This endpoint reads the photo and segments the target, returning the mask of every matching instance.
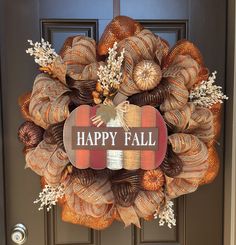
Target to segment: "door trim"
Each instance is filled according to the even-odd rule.
[[[3,127],[2,118],[3,120],[2,111],[2,91],[1,87],[2,81],[2,72],[1,74],[2,68],[2,60],[0,60],[0,105],[0,244],[5,245],[6,243],[6,220],[5,215],[6,217],[5,200],[5,192],[4,169],[4,160],[3,141],[4,143],[3,136]],[[2,52],[0,52],[1,57],[2,56]],[[3,42],[0,42],[0,46],[2,43]]]
[[[51,43],[53,42],[52,37],[53,32],[58,32],[62,33],[68,31],[78,32],[78,35],[86,35],[98,41],[99,37],[98,33],[99,29],[99,24],[98,19],[53,19],[50,18],[46,19],[41,19],[40,22],[40,36]]]
[[[120,0],[113,0],[113,17],[119,16],[120,14]]]
[[[236,122],[236,47],[236,33],[235,16],[236,9],[235,0],[227,0],[227,40],[226,44],[227,46],[226,53],[227,57],[226,62],[226,93],[229,98],[225,105],[225,141],[224,164],[225,162],[224,171],[225,174],[224,189],[224,243],[226,245],[236,245],[236,126],[235,128]]]
[[[4,56],[4,5],[4,0],[0,0],[0,244],[5,245],[7,240],[6,237],[6,218],[5,197],[5,186],[4,175],[5,177],[4,170],[4,152],[3,145],[4,147],[3,141],[4,143],[3,136],[3,125],[2,104],[2,83],[4,79],[3,80],[4,62],[3,58]]]

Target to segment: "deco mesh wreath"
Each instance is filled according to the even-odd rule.
[[[31,47],[27,51],[40,66],[41,74],[37,75],[32,91],[20,97],[19,102],[25,122],[19,127],[18,137],[25,145],[24,150],[27,166],[42,177],[42,191],[35,203],[40,203],[40,210],[46,206],[47,211],[58,202],[62,207],[62,220],[96,229],[106,229],[114,220],[123,221],[126,227],[132,223],[140,228],[139,217],[148,220],[159,217],[159,225],[167,223],[169,227],[176,225],[172,199],[195,191],[199,186],[213,181],[219,171],[219,159],[214,145],[220,130],[220,116],[221,104],[226,97],[221,91],[221,87],[214,85],[216,72],[209,76],[208,70],[204,65],[200,51],[191,43],[185,40],[180,41],[171,49],[166,41],[147,30],[129,17],[119,16],[112,20],[105,30],[97,46],[93,39],[83,36],[68,37],[58,55],[48,42],[34,43],[29,40]],[[109,149],[96,149],[90,143],[90,148],[72,149],[70,135],[74,126],[87,128],[87,135],[96,129],[107,130],[103,138],[104,142],[115,128],[119,128],[119,132],[124,134],[138,128],[158,128],[158,149]],[[97,141],[102,139],[97,134]]]

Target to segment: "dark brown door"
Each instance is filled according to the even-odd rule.
[[[16,136],[18,127],[22,121],[17,104],[18,96],[30,90],[37,70],[32,58],[24,53],[27,46],[27,39],[39,40],[41,35],[50,41],[58,51],[65,38],[71,35],[87,35],[98,40],[108,22],[112,19],[114,14],[126,15],[139,20],[145,26],[169,41],[172,46],[178,39],[187,38],[194,42],[200,49],[204,55],[206,64],[211,71],[218,70],[218,83],[224,86],[225,71],[226,1],[222,0],[116,0],[49,0],[4,0],[4,27],[2,35],[3,46],[1,55],[3,59],[2,80],[3,135],[5,175],[5,193],[7,244],[13,244],[10,238],[11,228],[17,223],[23,223],[28,229],[28,240],[26,244],[33,245],[69,245],[73,244],[80,245],[84,244],[91,245],[137,245],[141,244],[158,245],[164,244],[173,245],[221,245],[223,238],[223,166],[215,182],[211,185],[202,187],[195,193],[176,200],[177,227],[173,229],[160,228],[157,221],[149,222],[142,222],[142,229],[131,227],[124,229],[123,224],[115,222],[109,229],[100,232],[74,225],[63,223],[60,218],[60,211],[57,207],[50,213],[39,212],[33,202],[40,190],[39,177],[29,170],[24,170],[25,163],[22,152],[22,147],[19,143]],[[224,140],[222,136],[218,149],[223,163]]]

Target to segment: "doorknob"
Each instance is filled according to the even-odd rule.
[[[20,245],[25,243],[27,239],[27,228],[22,224],[17,224],[12,228],[11,235],[11,240],[16,244],[20,244]]]

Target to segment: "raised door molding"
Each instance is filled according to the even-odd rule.
[[[146,28],[150,30],[154,33],[160,36],[168,41],[170,45],[171,46],[181,39],[186,39],[188,36],[188,21],[186,20],[136,20],[138,21]]]
[[[227,44],[226,77],[226,93],[229,99],[225,104],[225,150],[224,159],[225,164],[224,168],[225,180],[224,186],[225,190],[224,201],[224,245],[236,245],[236,100],[236,35],[236,19],[235,21],[236,13],[236,7],[235,0],[228,0],[228,5],[227,14],[228,19],[227,23]]]
[[[98,38],[98,20],[96,19],[87,19],[89,20],[83,19],[42,19],[41,22],[41,36],[53,44],[54,47],[58,52],[66,37],[71,36],[81,35],[90,37],[96,40],[97,42]]]
[[[132,226],[131,231],[133,237],[132,242],[133,245],[160,245],[164,244],[173,245],[185,245],[185,232],[186,228],[185,221],[186,206],[185,197],[181,197],[175,201],[177,221],[177,227],[170,229],[166,227],[163,228],[158,226],[158,221],[146,222],[142,220],[142,230]],[[49,214],[45,214],[45,237],[47,237],[47,245],[56,245],[60,244],[67,245],[71,244],[78,245],[84,244],[91,245],[97,245],[101,243],[101,233],[102,232],[79,226],[73,227],[73,225],[64,223],[60,220],[60,209],[56,207]],[[62,20],[64,19],[56,20],[46,19],[41,21],[41,34],[44,39],[49,41],[55,47],[56,51],[59,51],[65,39],[70,36],[79,35],[84,35],[93,38],[97,41],[98,35],[98,24],[97,20]],[[187,37],[188,22],[184,20],[173,21],[159,20],[138,20],[145,28],[149,29],[154,33],[166,39],[172,45],[179,40]],[[78,232],[72,232],[75,228]],[[68,232],[63,235],[64,230]],[[63,239],[66,237],[67,241]]]
[[[70,244],[77,245],[99,245],[100,243],[100,232],[97,231],[90,228],[63,222],[61,219],[61,210],[62,209],[57,206],[55,206],[48,214],[46,210],[45,213],[45,231],[46,245],[72,245]]]

